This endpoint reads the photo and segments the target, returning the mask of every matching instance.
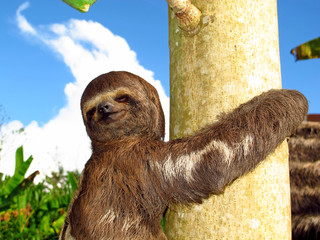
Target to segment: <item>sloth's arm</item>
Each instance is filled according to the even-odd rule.
[[[308,109],[308,104],[306,99],[302,94],[297,91],[291,90],[270,90],[240,106],[230,113],[220,117],[220,120],[200,131],[194,135],[186,138],[171,141],[166,144],[167,156],[157,164],[160,171],[162,185],[166,188],[165,192],[170,193],[170,201],[177,202],[201,202],[203,198],[207,198],[210,194],[222,192],[226,186],[235,179],[251,170],[280,144],[287,136],[291,135],[306,116]]]

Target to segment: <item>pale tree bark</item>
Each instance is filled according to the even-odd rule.
[[[185,136],[190,134],[209,123],[215,121],[220,113],[230,111],[240,104],[265,91],[272,88],[281,88],[281,84],[276,0],[234,1],[219,1],[195,0],[191,3],[202,12],[197,31],[188,33],[177,26],[176,8],[169,11],[170,78],[171,91],[170,96],[170,135],[171,139]],[[291,239],[290,212],[290,199],[288,157],[287,143],[282,143],[271,156],[251,173],[237,180],[220,195],[213,196],[202,204],[189,207],[179,205],[170,207],[166,216],[166,235],[171,239]],[[168,1],[170,6],[177,1]]]

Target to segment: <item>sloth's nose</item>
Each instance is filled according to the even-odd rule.
[[[102,103],[98,105],[98,109],[99,113],[106,114],[110,113],[112,112],[112,108],[111,104],[107,103]]]

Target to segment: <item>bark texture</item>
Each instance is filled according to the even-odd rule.
[[[230,111],[255,96],[272,88],[281,88],[280,63],[279,53],[277,11],[276,0],[266,1],[261,0],[253,1],[221,1],[195,0],[191,2],[202,12],[201,31],[195,35],[191,36],[178,27],[174,13],[169,9],[170,80],[171,89],[170,122],[170,139],[178,138],[189,135],[202,127],[214,122],[219,114]],[[179,205],[171,206],[166,215],[166,234],[169,239],[291,239],[289,171],[288,162],[288,150],[287,143],[283,143],[256,170],[237,180],[225,190],[223,194],[213,196],[201,205],[183,206]]]

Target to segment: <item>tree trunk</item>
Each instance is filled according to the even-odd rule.
[[[191,2],[202,12],[202,28],[196,35],[192,36],[187,34],[177,26],[176,19],[173,12],[169,9],[170,80],[171,91],[170,98],[170,135],[171,139],[182,137],[190,134],[209,123],[215,121],[220,113],[230,111],[242,103],[271,88],[281,88],[281,84],[276,0],[267,1],[263,0],[249,1],[244,0],[232,1],[219,1],[195,0]],[[203,205],[193,205],[189,207],[178,205],[170,207],[166,216],[166,236],[170,239],[291,239],[290,212],[290,199],[288,157],[288,144],[284,143],[271,155],[252,172],[238,179],[220,195],[216,195],[204,201]]]

